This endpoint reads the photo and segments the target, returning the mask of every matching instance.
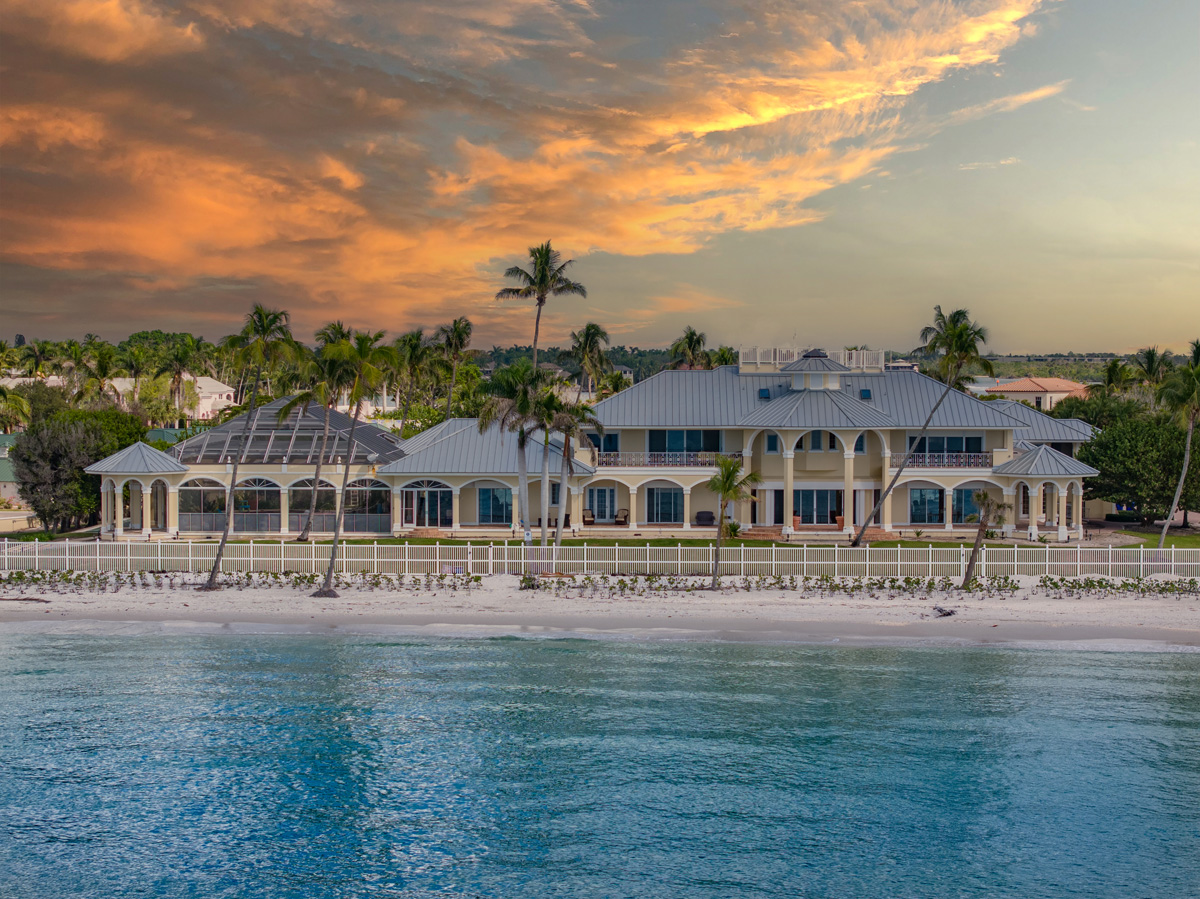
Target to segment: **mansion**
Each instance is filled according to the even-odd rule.
[[[1074,457],[1093,429],[1081,421],[1055,419],[1013,400],[983,400],[952,390],[939,404],[945,385],[915,371],[886,369],[882,352],[746,348],[737,364],[706,370],[663,371],[595,405],[604,433],[588,434],[572,446],[567,490],[559,490],[565,440],[559,433],[531,435],[527,449],[531,509],[520,509],[516,435],[493,428],[481,432],[473,419],[451,419],[406,440],[369,421],[360,421],[350,446],[351,418],[334,410],[318,483],[314,467],[321,453],[324,411],[316,406],[280,415],[283,399],[256,408],[248,429],[245,414],[190,438],[163,452],[138,443],[87,468],[102,479],[102,531],[108,538],[210,537],[222,530],[233,460],[241,458],[233,499],[233,532],[237,538],[285,539],[301,530],[316,490],[315,534],[332,532],[345,470],[349,466],[344,531],[348,539],[408,535],[509,539],[540,525],[542,453],[550,456],[549,524],[562,516],[565,533],[577,537],[698,537],[715,535],[717,500],[707,487],[719,455],[733,456],[762,478],[751,499],[726,512],[754,537],[796,541],[845,538],[869,516],[908,448],[916,452],[870,526],[871,537],[959,538],[974,534],[975,492],[984,489],[1008,505],[1003,531],[1064,541],[1083,534],[1083,479],[1097,473]],[[932,412],[928,435],[916,438]]]

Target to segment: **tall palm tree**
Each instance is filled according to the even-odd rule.
[[[522,524],[524,541],[528,546],[532,541],[532,533],[529,524],[529,492],[527,446],[530,433],[536,427],[534,408],[537,399],[547,384],[549,377],[543,370],[536,368],[527,360],[522,359],[510,366],[496,370],[492,377],[483,387],[488,399],[478,419],[478,429],[481,434],[493,425],[517,435],[518,496],[520,519]]]
[[[1102,382],[1088,388],[1089,395],[1103,394],[1110,395],[1123,392],[1132,382],[1135,374],[1121,358],[1112,358],[1106,365]]]
[[[722,345],[712,352],[710,362],[713,367],[738,364],[738,353],[732,346]]]
[[[312,524],[315,514],[323,464],[327,454],[331,414],[343,392],[348,388],[350,369],[342,355],[324,352],[331,343],[324,343],[315,351],[304,351],[299,360],[300,377],[308,385],[281,407],[277,419],[282,422],[296,407],[301,407],[305,413],[312,404],[321,406],[323,413],[323,425],[320,449],[315,462],[309,508],[296,542],[307,542],[311,537]],[[325,328],[316,333],[320,341]]]
[[[25,397],[4,385],[0,385],[0,426],[6,434],[11,428],[30,424],[31,408],[29,402]]]
[[[576,295],[586,298],[588,293],[583,285],[566,277],[565,270],[573,264],[573,260],[562,261],[560,253],[552,249],[551,242],[547,241],[541,245],[529,248],[530,265],[528,270],[515,265],[505,271],[504,277],[517,280],[521,286],[504,288],[497,292],[496,299],[523,298],[536,298],[535,327],[532,350],[533,366],[537,366],[538,345],[542,310],[549,296]]]
[[[91,348],[80,344],[77,340],[69,339],[58,346],[51,363],[51,367],[63,377],[64,382],[77,397],[82,393],[82,386],[86,379],[86,369]]]
[[[567,500],[569,488],[569,479],[573,471],[574,441],[580,438],[585,428],[603,436],[604,428],[590,404],[578,402],[572,403],[564,403],[553,423],[554,429],[564,436],[559,492],[559,512],[555,535],[554,546],[561,546],[566,515],[564,510],[568,508]]]
[[[914,354],[937,357],[936,368],[946,386],[928,414],[918,435],[907,449],[895,474],[858,531],[851,545],[858,547],[870,522],[874,520],[887,496],[891,493],[913,454],[924,438],[934,416],[958,380],[961,373],[975,366],[989,375],[995,375],[992,363],[980,354],[981,346],[987,342],[987,329],[970,319],[969,310],[959,309],[945,315],[938,304],[934,309],[934,321],[922,329],[920,336],[923,345],[914,350]],[[850,510],[852,497],[846,497],[846,508]]]
[[[1162,352],[1157,345],[1140,349],[1134,356],[1134,370],[1142,382],[1153,389],[1163,382],[1170,370],[1172,364],[1169,354]]]
[[[632,386],[632,382],[628,376],[621,372],[614,371],[603,376],[598,383],[598,394],[601,399],[606,398],[627,389]]]
[[[585,375],[589,383],[589,392],[594,392],[602,375],[613,368],[604,349],[610,341],[607,331],[597,323],[589,322],[580,330],[571,333],[572,346],[560,353],[560,361],[576,363],[580,370],[580,381],[576,399],[577,403],[581,397]]]
[[[0,339],[0,377],[6,376],[11,368],[15,367],[19,363],[20,354],[15,348],[10,346],[6,340]]]
[[[1188,361],[1192,366],[1200,365],[1200,338],[1194,340],[1189,344]]]
[[[672,361],[670,365],[671,369],[711,369],[711,356],[705,348],[706,340],[706,334],[698,331],[689,325],[685,329],[682,335],[673,342],[669,349],[672,356]]]
[[[242,366],[254,370],[249,406],[244,422],[239,451],[234,457],[225,499],[226,515],[222,535],[208,580],[201,590],[219,590],[217,581],[234,514],[232,497],[238,481],[238,471],[248,449],[250,432],[258,396],[258,390],[263,370],[295,355],[295,344],[289,327],[290,317],[288,311],[269,309],[257,302],[245,318],[245,323],[241,331],[226,338],[223,342],[225,347],[236,354]]]
[[[186,333],[171,346],[167,354],[154,373],[154,377],[167,376],[170,393],[181,418],[183,418],[186,389],[185,385],[189,378],[194,378],[199,371],[212,371],[211,348],[206,342]],[[239,342],[245,333],[244,331],[226,338],[224,342],[226,349],[241,357]],[[272,359],[269,364],[269,368],[277,364],[281,359]],[[255,309],[263,309],[257,303]]]
[[[449,419],[459,365],[466,356],[471,339],[473,325],[467,317],[460,317],[439,328],[437,334],[441,341],[442,349],[451,366],[451,377],[447,394],[445,418]]]
[[[36,379],[44,380],[49,373],[49,368],[56,354],[54,343],[46,340],[34,340],[22,347],[24,370],[25,374]]]
[[[543,547],[548,545],[550,486],[549,463],[551,435],[556,422],[566,406],[563,401],[550,385],[546,385],[537,395],[532,406],[532,418],[543,435],[543,445],[540,486],[540,542]]]
[[[960,589],[967,590],[974,579],[974,573],[984,537],[989,527],[1002,525],[1009,506],[1003,502],[995,499],[984,489],[974,492],[973,498],[978,512],[971,517],[979,523],[972,550]]]
[[[143,345],[132,345],[122,355],[122,363],[129,376],[133,379],[131,395],[128,399],[137,403],[142,379],[152,371],[152,359],[149,350]]]
[[[1200,364],[1195,364],[1190,362],[1175,370],[1164,382],[1157,391],[1157,398],[1176,416],[1186,424],[1187,432],[1183,462],[1176,490],[1159,539],[1158,548],[1164,547],[1169,526],[1179,504],[1185,482],[1189,471],[1192,442],[1196,424],[1200,417]]]
[[[120,395],[114,383],[114,379],[120,372],[117,352],[112,345],[100,342],[94,342],[90,360],[85,361],[82,372],[82,383],[78,390],[77,397],[93,395],[103,398],[111,398],[119,402]]]
[[[762,481],[759,473],[752,471],[743,472],[741,460],[733,457],[718,456],[716,460],[717,471],[710,479],[705,486],[718,497],[717,539],[714,557],[711,588],[715,590],[719,585],[719,569],[724,527],[724,512],[728,502],[741,502],[752,498],[750,489]]]
[[[380,346],[386,331],[362,332],[356,331],[351,340],[344,340],[324,347],[323,352],[346,367],[345,378],[349,386],[346,390],[347,401],[354,406],[344,465],[342,489],[336,517],[332,548],[323,586],[312,596],[332,598],[338,596],[332,586],[345,511],[347,489],[355,445],[355,433],[363,403],[380,388],[392,351],[390,347]]]

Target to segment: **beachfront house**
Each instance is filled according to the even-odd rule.
[[[926,438],[917,437],[944,385],[913,370],[885,370],[882,352],[743,348],[739,364],[697,371],[663,371],[595,405],[604,430],[573,441],[567,490],[559,489],[564,443],[561,435],[535,435],[529,440],[530,509],[519,508],[516,436],[493,429],[480,433],[474,420],[453,418],[406,440],[367,420],[359,423],[353,448],[348,446],[351,418],[335,410],[319,485],[313,482],[323,420],[320,408],[298,409],[279,421],[280,400],[256,409],[246,440],[244,415],[183,441],[164,453],[140,443],[88,468],[103,479],[103,533],[110,537],[211,536],[224,525],[225,493],[235,455],[242,459],[233,495],[234,534],[285,539],[301,530],[314,487],[318,498],[315,533],[331,532],[344,469],[350,467],[345,530],[350,537],[409,535],[512,537],[540,522],[542,452],[550,454],[549,525],[562,521],[571,536],[680,537],[714,535],[718,502],[706,486],[719,455],[732,455],[763,478],[752,499],[727,510],[750,534],[788,540],[843,539],[865,520],[909,447],[916,453],[870,525],[871,538],[901,534],[932,539],[973,534],[974,493],[983,489],[1012,506],[1004,531],[1064,540],[1082,533],[1084,479],[1097,473],[1074,457],[1093,432],[1084,422],[1054,419],[1017,402],[980,400],[955,390],[936,411]]]
[[[991,397],[1003,397],[1011,400],[1024,401],[1039,410],[1049,411],[1061,400],[1068,397],[1087,397],[1087,386],[1077,381],[1054,377],[1023,377],[1025,378],[999,380],[982,390]],[[976,384],[980,383],[984,379],[976,379]]]

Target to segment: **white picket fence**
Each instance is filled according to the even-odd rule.
[[[388,575],[441,574],[515,574],[553,571],[568,574],[645,575],[702,575],[711,573],[714,546],[571,545],[560,548],[486,543],[415,545],[414,544],[344,544],[339,551],[338,570],[344,573],[375,573]],[[722,548],[722,575],[784,577],[963,577],[971,547],[847,547],[835,545],[812,545],[753,547],[735,545]],[[1142,548],[1037,546],[984,547],[977,568],[978,576],[1035,576],[1133,578],[1160,575],[1200,578],[1200,549],[1150,549]],[[81,541],[27,542],[0,540],[0,571],[35,570],[108,571],[209,571],[217,549],[215,542],[119,542]],[[229,543],[222,562],[223,571],[322,573],[328,564],[330,545],[287,542]]]

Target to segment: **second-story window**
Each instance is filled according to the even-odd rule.
[[[648,451],[652,453],[675,452],[697,453],[702,452],[720,452],[721,431],[715,430],[649,430],[648,435]]]
[[[599,434],[591,432],[586,435],[588,439],[596,449],[602,452],[610,453],[620,452],[620,447],[619,432],[611,432],[607,433],[601,438]]]
[[[865,434],[859,434],[854,445],[854,450],[855,454],[865,454]]]
[[[765,451],[767,453],[774,454],[779,452],[779,437],[775,434],[766,434]]]
[[[943,454],[950,453],[983,453],[983,435],[959,435],[930,435],[918,441],[916,435],[909,435],[908,441],[910,448],[914,448],[915,453]]]

